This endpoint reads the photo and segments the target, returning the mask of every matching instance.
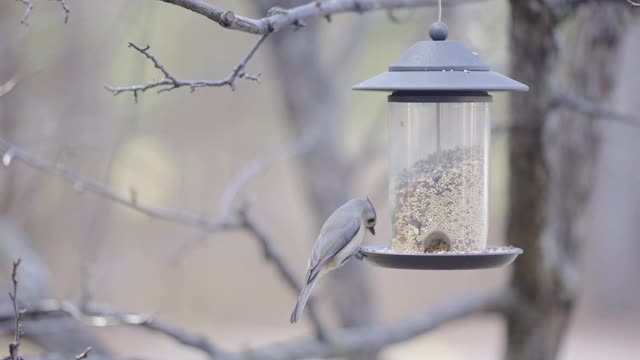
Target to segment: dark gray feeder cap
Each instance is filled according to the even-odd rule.
[[[437,23],[432,26],[431,33],[432,38],[438,41],[421,41],[416,43],[389,67],[389,71],[376,76],[352,87],[356,90],[391,91],[528,91],[528,86],[501,74],[491,71],[488,65],[480,59],[478,55],[469,50],[461,41],[445,41],[447,33],[445,24]]]

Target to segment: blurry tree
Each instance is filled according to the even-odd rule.
[[[318,334],[317,338],[302,339],[254,348],[249,353],[227,351],[203,338],[144,316],[126,313],[104,305],[58,301],[27,303],[30,311],[24,315],[26,321],[70,316],[89,325],[129,325],[160,333],[216,359],[288,359],[347,356],[373,358],[378,350],[429,331],[448,321],[475,314],[489,312],[505,315],[507,323],[507,359],[554,359],[565,335],[572,307],[577,298],[578,274],[581,235],[576,225],[591,191],[592,167],[598,148],[597,119],[637,121],[602,108],[615,83],[615,62],[633,2],[608,0],[511,0],[511,74],[531,87],[530,93],[511,96],[510,152],[511,156],[510,193],[507,236],[510,243],[527,250],[516,263],[511,283],[505,289],[452,302],[442,308],[422,313],[395,325],[380,327],[372,325],[373,313],[368,279],[362,267],[353,262],[336,273],[331,281],[338,318],[346,329],[327,332],[312,303],[308,308]],[[130,93],[136,98],[147,90],[168,91],[182,87],[191,88],[233,86],[237,80],[258,80],[245,69],[256,52],[266,40],[273,44],[272,54],[282,86],[289,122],[303,141],[283,152],[288,155],[299,153],[305,184],[304,189],[317,225],[348,197],[347,185],[351,180],[350,165],[338,154],[338,125],[342,108],[331,75],[321,60],[320,29],[309,22],[339,13],[434,5],[438,0],[364,0],[286,1],[254,0],[255,6],[266,17],[258,19],[247,18],[198,0],[160,0],[204,16],[225,28],[259,35],[258,41],[226,78],[219,80],[179,80],[150,51],[149,47],[130,46],[151,61],[164,78],[141,85],[106,88],[114,94]],[[99,182],[83,177],[61,166],[37,158],[1,138],[2,162],[19,161],[35,169],[66,179],[76,187],[157,219],[193,226],[206,233],[241,229],[250,233],[293,291],[300,289],[296,277],[267,234],[253,221],[247,208],[230,206],[241,185],[231,183],[230,199],[219,219],[203,219],[200,215],[177,209],[151,208],[138,203],[135,192],[125,197]],[[558,40],[571,20],[577,36],[571,53],[561,53]],[[0,323],[6,324],[16,320],[13,312],[4,310],[0,315]],[[15,190],[7,188],[2,199],[3,209],[7,209]],[[26,10],[22,20],[27,23],[31,10],[31,1],[25,0]],[[16,246],[29,246],[23,237],[6,235],[16,239]],[[276,156],[255,165],[263,167],[283,156]],[[294,36],[291,30],[306,27],[304,36]],[[59,1],[67,17],[70,11],[66,1]],[[49,350],[56,352],[66,351],[50,345]],[[37,279],[38,291],[47,287]],[[449,0],[444,4],[461,3],[465,1]],[[355,43],[362,33],[354,33]]]
[[[629,15],[628,5],[622,2],[592,4],[578,10],[562,1],[549,1],[541,6],[538,2],[513,0],[511,24],[512,75],[530,86],[529,94],[513,94],[511,98],[511,120],[513,127],[510,142],[510,190],[507,235],[509,243],[527,249],[526,253],[515,263],[512,284],[521,303],[508,317],[508,359],[554,359],[565,335],[573,306],[578,297],[579,275],[578,269],[583,236],[576,225],[586,207],[594,178],[593,169],[598,151],[598,118],[617,119],[622,117],[603,112],[599,106],[607,101],[615,83],[618,49],[624,34]],[[559,54],[558,36],[562,23],[577,15],[575,47],[571,53]],[[566,71],[568,78],[561,76]]]

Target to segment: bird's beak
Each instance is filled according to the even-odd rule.
[[[370,227],[369,229],[371,233],[371,234],[375,236],[375,231],[374,227]]]

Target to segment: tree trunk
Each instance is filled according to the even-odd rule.
[[[567,329],[573,307],[578,297],[578,270],[580,234],[577,227],[577,223],[586,206],[594,176],[592,171],[598,148],[597,126],[592,120],[568,111],[551,114],[550,105],[559,85],[552,80],[562,75],[552,71],[568,72],[569,76],[564,87],[577,96],[601,103],[610,95],[614,82],[615,59],[622,34],[623,26],[620,21],[626,11],[625,4],[612,4],[590,5],[579,12],[577,22],[578,36],[574,50],[567,59],[567,66],[560,66],[555,35],[558,25],[554,20],[550,10],[536,2],[511,0],[512,22],[511,26],[512,76],[530,86],[531,90],[528,94],[514,94],[511,98],[511,115],[515,130],[510,138],[510,193],[507,232],[509,243],[525,249],[525,253],[515,264],[511,284],[520,297],[521,305],[507,317],[508,340],[506,354],[507,359],[530,360],[555,359]]]

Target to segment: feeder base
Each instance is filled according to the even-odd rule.
[[[360,253],[364,259],[372,263],[377,266],[389,268],[404,269],[427,270],[463,270],[495,268],[507,265],[513,262],[517,256],[523,253],[522,249],[514,247],[488,247],[487,250],[470,253],[435,253],[417,254],[401,253],[395,252],[387,246],[365,246],[360,249]]]

